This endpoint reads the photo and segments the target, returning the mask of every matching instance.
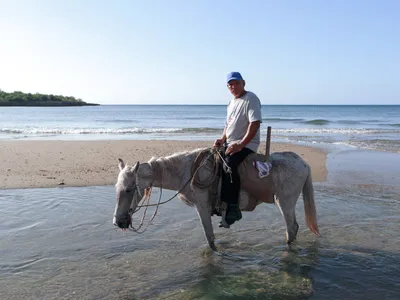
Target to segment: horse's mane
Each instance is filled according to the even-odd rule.
[[[195,153],[200,152],[208,148],[196,148],[198,149],[182,151],[166,156],[162,157],[156,157],[154,156],[147,162],[151,164],[153,162],[158,161],[156,162],[168,163],[181,162],[182,158],[183,157],[194,154]]]
[[[155,174],[159,174],[163,172],[168,166],[180,166],[180,164],[183,168],[182,161],[183,159],[189,156],[194,156],[193,161],[197,154],[203,151],[208,148],[196,148],[198,149],[182,151],[166,156],[162,157],[157,157],[153,156],[148,162],[151,166]]]

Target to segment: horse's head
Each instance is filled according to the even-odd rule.
[[[120,228],[125,229],[132,225],[132,215],[135,211],[147,188],[151,187],[152,179],[152,170],[148,162],[140,165],[138,161],[133,167],[125,163],[121,158],[118,164],[120,170],[115,188],[116,186],[116,205],[114,213],[113,224]]]

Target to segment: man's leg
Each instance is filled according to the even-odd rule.
[[[223,189],[222,194],[223,196],[222,201],[227,202],[228,206],[225,218],[226,224],[230,225],[242,218],[238,203],[240,190],[240,178],[238,172],[238,167],[243,160],[250,154],[255,152],[245,147],[243,150],[234,154],[226,156],[225,159],[232,172],[231,174],[224,174],[223,183]]]

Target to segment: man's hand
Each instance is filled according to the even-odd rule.
[[[217,139],[214,143],[213,147],[215,148],[219,148],[219,147],[223,146],[224,142],[224,139]]]
[[[244,145],[240,143],[232,143],[227,149],[225,153],[227,155],[236,153],[241,151],[244,147]]]

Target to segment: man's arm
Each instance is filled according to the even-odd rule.
[[[242,150],[245,146],[251,142],[251,141],[255,136],[260,126],[261,121],[254,121],[249,124],[245,135],[242,140],[238,143],[234,143],[229,146],[226,152],[227,155],[232,154],[233,154]]]
[[[253,121],[255,122],[251,122],[248,126],[246,134],[243,138],[239,143],[241,146],[242,144],[242,149],[248,144],[250,143],[257,133],[257,132],[260,127],[260,121]]]

